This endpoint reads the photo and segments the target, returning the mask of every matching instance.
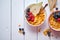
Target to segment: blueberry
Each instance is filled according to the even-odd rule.
[[[60,13],[59,11],[58,16],[60,19]]]
[[[23,30],[23,35],[25,35],[25,32]]]
[[[24,28],[20,29],[23,31],[24,31]]]
[[[53,17],[56,19],[58,18],[58,16],[55,12]]]
[[[28,9],[25,11],[30,12],[30,8],[26,8]]]
[[[27,15],[24,17],[29,18],[29,16]]]
[[[58,10],[58,8],[55,9]]]
[[[51,36],[51,32],[49,30],[47,33],[49,37]]]
[[[59,17],[56,15],[54,15],[54,18],[57,19]]]
[[[21,28],[18,29],[21,31]]]

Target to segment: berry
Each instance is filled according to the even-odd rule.
[[[58,10],[58,8],[55,9]]]
[[[23,31],[24,31],[24,28],[20,29]]]
[[[33,14],[32,13],[32,12],[28,12],[28,16]]]
[[[31,21],[33,22],[35,18],[33,15]]]
[[[27,18],[30,16],[26,15],[26,19]]]
[[[49,30],[47,33],[49,37],[51,36],[51,32]]]
[[[25,35],[25,32],[23,30],[23,35]]]
[[[27,18],[28,21],[32,20],[30,19],[32,18]]]
[[[58,16],[60,19],[60,13],[59,11]]]
[[[29,17],[33,23],[34,20],[34,15],[31,13],[30,13]]]
[[[21,28],[18,29],[21,31]]]
[[[60,22],[60,18],[58,18],[57,21]]]
[[[28,12],[26,16],[26,17],[28,21],[32,21],[33,23],[34,19],[34,14],[33,16],[32,12]]]
[[[33,17],[32,13],[30,16],[29,14],[29,18],[32,18]]]
[[[34,18],[32,18],[31,20],[33,23],[34,19]]]
[[[26,8],[28,9],[25,11],[30,12],[30,8]]]
[[[53,17],[56,19],[58,18],[58,16],[55,12]]]

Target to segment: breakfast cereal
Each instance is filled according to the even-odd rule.
[[[54,16],[54,13],[50,15],[50,17],[49,17],[49,23],[50,23],[50,25],[52,26],[52,28],[54,28],[54,29],[60,29],[60,22],[58,22],[58,20],[57,20],[58,18],[55,16],[55,18],[53,17]],[[55,13],[58,14],[58,13]],[[59,21],[60,21],[60,20]]]

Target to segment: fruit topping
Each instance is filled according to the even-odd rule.
[[[32,20],[30,19],[32,18],[27,18],[28,21]]]
[[[58,10],[58,8],[55,9]]]
[[[58,18],[58,16],[55,12],[53,17],[56,19]]]
[[[24,28],[20,29],[23,31],[24,31]]]
[[[57,21],[60,22],[60,18],[58,18]]]
[[[32,21],[33,22],[35,17],[34,16],[32,13],[31,11],[30,13],[30,9],[29,7],[26,11],[26,17],[28,21]]]
[[[32,12],[28,12],[28,16],[32,15]]]
[[[21,28],[18,29],[21,31]]]
[[[47,33],[49,37],[51,36],[51,32],[49,30]]]
[[[60,11],[58,14],[58,18],[60,18]]]
[[[35,17],[34,16],[31,12],[29,13],[27,14],[29,14],[27,19],[28,21],[32,21],[33,22]]]
[[[23,35],[25,35],[25,32],[23,30]]]
[[[34,21],[34,17],[33,15],[31,21],[33,22]]]
[[[60,12],[56,13],[55,11],[53,18],[54,17],[57,22],[60,22]]]
[[[28,9],[25,11],[30,12],[30,8],[26,8]]]

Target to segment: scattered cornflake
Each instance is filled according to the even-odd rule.
[[[48,34],[49,28],[45,30],[44,31],[43,33],[46,37]]]
[[[38,32],[42,31],[41,30],[41,28],[38,28]]]
[[[51,34],[52,37],[55,35]]]
[[[24,28],[19,28],[19,31],[18,32],[24,35],[25,35],[25,33]]]
[[[22,31],[19,30],[18,32],[21,34],[22,34]]]
[[[19,27],[22,25],[18,24]]]

